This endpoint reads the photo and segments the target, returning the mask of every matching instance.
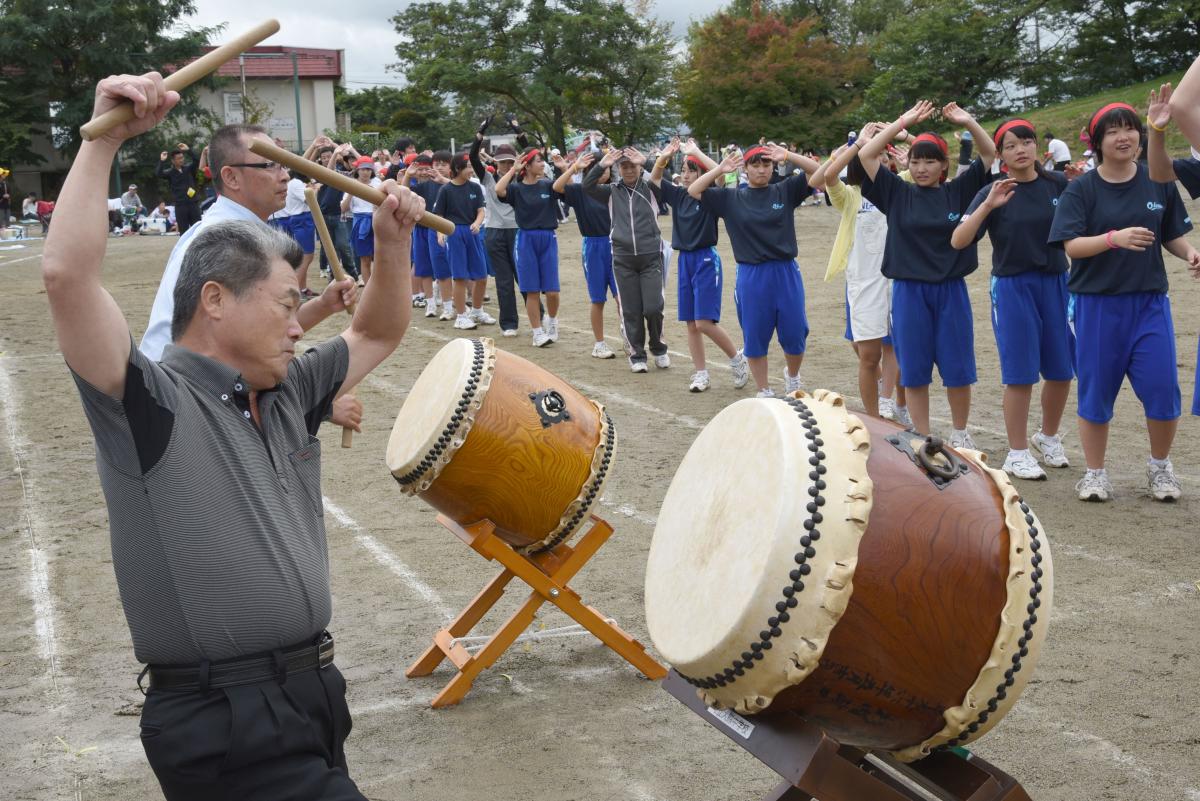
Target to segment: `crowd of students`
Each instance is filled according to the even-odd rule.
[[[609,148],[591,136],[572,154],[530,146],[516,121],[509,120],[519,144],[486,148],[489,118],[464,153],[418,151],[411,139],[364,158],[350,147],[319,138],[306,154],[372,185],[393,178],[425,198],[427,208],[455,223],[453,236],[414,231],[414,305],[464,331],[498,322],[485,309],[488,275],[494,276],[502,336],[518,335],[518,290],[535,348],[559,341],[560,259],[556,230],[572,211],[583,241],[580,257],[590,302],[593,358],[615,358],[605,339],[604,310],[614,299],[629,365],[636,374],[670,367],[664,328],[664,278],[675,260],[678,319],[686,325],[693,393],[710,387],[703,338],[711,340],[728,358],[735,387],[754,381],[759,397],[773,396],[766,353],[773,337],[783,349],[785,392],[801,388],[800,370],[809,332],[793,210],[820,191],[842,215],[825,278],[845,273],[846,333],[858,360],[858,387],[865,411],[930,432],[929,393],[936,367],[952,412],[951,445],[974,448],[968,429],[976,371],[973,315],[965,278],[978,268],[977,243],[985,234],[992,240],[991,319],[999,354],[1009,449],[1003,469],[1020,479],[1045,479],[1044,467],[1068,467],[1060,430],[1072,380],[1077,380],[1079,432],[1087,467],[1076,488],[1081,500],[1108,501],[1113,491],[1104,468],[1109,421],[1126,375],[1145,410],[1150,448],[1148,484],[1155,499],[1178,499],[1181,487],[1168,457],[1182,408],[1163,249],[1184,261],[1200,278],[1200,253],[1184,237],[1192,227],[1174,181],[1200,197],[1200,161],[1168,158],[1162,134],[1182,99],[1198,107],[1195,67],[1173,98],[1169,84],[1150,97],[1148,123],[1129,105],[1114,102],[1096,112],[1086,129],[1095,169],[1077,171],[1057,152],[1046,164],[1035,125],[1017,117],[988,132],[954,102],[938,109],[923,100],[890,123],[871,122],[823,162],[771,142],[729,150],[718,164],[691,141],[673,140],[651,157],[633,148]],[[321,207],[333,225],[351,215],[352,274],[369,281],[372,260],[371,205],[349,195],[323,196]],[[716,250],[721,219],[736,261],[735,310],[743,347],[721,326],[724,267]],[[949,143],[936,133],[909,133],[936,114],[976,150],[952,173]],[[299,205],[282,213],[311,260],[313,238]],[[1034,388],[1041,383],[1037,433],[1027,435]],[[671,242],[664,242],[658,218],[670,211]]]

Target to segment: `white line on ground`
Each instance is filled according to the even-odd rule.
[[[0,400],[4,407],[4,421],[15,466],[20,482],[30,560],[28,583],[35,619],[35,629],[40,647],[40,656],[47,664],[47,668],[54,690],[61,691],[57,679],[57,658],[59,647],[57,635],[57,615],[54,599],[50,589],[48,556],[37,540],[37,530],[44,527],[44,522],[29,490],[24,471],[25,454],[27,442],[19,427],[16,409],[16,396],[9,372],[0,361]]]
[[[618,513],[626,517],[631,518],[648,526],[653,527],[657,526],[657,518],[653,516],[640,511],[630,505],[608,500],[606,497],[601,497],[600,502],[601,505],[612,509]]]
[[[41,258],[41,254],[34,255],[5,261],[0,261],[0,267],[2,267],[18,263]]]
[[[325,507],[341,525],[352,533],[357,543],[370,553],[375,559],[395,574],[418,595],[437,610],[442,617],[448,620],[456,615],[444,602],[437,592],[417,576],[413,570],[389,549],[377,540],[346,512],[326,496],[322,496]]]

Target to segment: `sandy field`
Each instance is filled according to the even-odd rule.
[[[762,797],[777,777],[588,635],[520,643],[482,676],[464,704],[436,711],[428,703],[452,674],[445,665],[426,679],[407,680],[402,672],[497,570],[436,524],[431,508],[400,493],[384,464],[384,450],[395,414],[425,363],[454,334],[449,324],[417,318],[398,351],[361,387],[367,426],[349,451],[339,448],[340,431],[324,427],[324,488],[339,666],[346,673],[355,726],[347,746],[352,773],[368,798],[395,801],[518,799],[529,801],[742,801]],[[1118,499],[1105,505],[1079,503],[1072,493],[1083,464],[1070,403],[1065,430],[1072,468],[1019,487],[1041,517],[1054,550],[1056,607],[1041,665],[1012,713],[972,748],[1018,778],[1037,801],[1200,801],[1200,657],[1196,650],[1200,597],[1200,420],[1185,415],[1172,457],[1186,493],[1174,506],[1150,500],[1145,483],[1146,439],[1139,406],[1128,386],[1118,401],[1108,460]],[[138,673],[111,566],[106,511],[95,472],[93,442],[72,383],[55,345],[39,271],[40,241],[0,252],[5,301],[0,306],[0,562],[3,648],[0,654],[0,764],[5,798],[126,800],[161,798],[138,739]],[[712,390],[689,395],[685,331],[675,319],[675,278],[667,288],[668,335],[672,368],[633,376],[624,360],[592,360],[577,228],[570,222],[560,232],[563,337],[545,350],[532,349],[526,328],[500,346],[544,365],[608,407],[622,442],[599,512],[617,528],[611,540],[572,582],[583,598],[647,643],[642,602],[645,559],[663,495],[683,454],[708,419],[752,389],[733,390],[724,358],[711,348]],[[796,210],[812,332],[802,373],[807,385],[857,395],[855,364],[843,332],[843,284],[821,281],[837,222],[835,211],[822,206]],[[163,265],[176,238],[133,238],[110,240],[104,278],[140,339]],[[986,269],[970,277],[979,367],[971,431],[997,465],[1005,455],[997,357],[990,325]],[[1193,391],[1200,290],[1178,260],[1169,260],[1185,410]],[[732,255],[724,239],[727,328],[734,330]],[[489,632],[525,595],[512,592],[481,628]],[[571,621],[547,604],[535,625],[554,628]],[[940,390],[935,392],[934,421],[948,435],[948,410]],[[346,323],[342,316],[309,333],[312,342],[333,335]],[[782,389],[782,361],[774,351],[771,382]],[[609,304],[610,345],[619,349],[614,308]]]

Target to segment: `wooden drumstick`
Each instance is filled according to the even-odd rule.
[[[316,194],[310,186],[304,190],[305,199],[313,218],[315,226],[335,280],[342,280],[348,278],[340,262],[329,231],[318,203]],[[353,429],[349,427],[343,427],[341,447],[348,448],[352,447]],[[345,308],[348,314],[353,315],[355,304],[351,304]],[[349,388],[346,394],[351,394],[354,388]]]
[[[383,191],[285,150],[261,139],[252,139],[249,149],[256,154],[272,160],[327,186],[331,186],[375,205],[381,205],[387,196]],[[455,225],[448,220],[426,210],[416,223],[449,236],[455,233]]]
[[[221,46],[179,69],[164,79],[166,90],[180,91],[215,71],[226,62],[278,32],[280,25],[277,19],[270,19],[261,23],[230,42]],[[105,134],[114,127],[135,118],[133,102],[127,101],[92,120],[80,127],[80,134],[85,141],[91,141]]]

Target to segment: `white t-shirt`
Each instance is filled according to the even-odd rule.
[[[279,217],[288,217],[305,213],[310,211],[306,202],[304,192],[307,185],[305,181],[297,178],[291,178],[288,183],[285,205],[280,213]]]
[[[362,200],[355,196],[350,196],[347,192],[342,198],[350,197],[350,211],[352,214],[363,213],[373,213],[376,207],[375,204]],[[383,182],[377,177],[373,177],[369,185],[375,187],[379,187]]]
[[[1048,148],[1051,155],[1051,160],[1056,163],[1067,162],[1071,161],[1071,156],[1070,151],[1066,143],[1059,139],[1055,138],[1050,140]]]

